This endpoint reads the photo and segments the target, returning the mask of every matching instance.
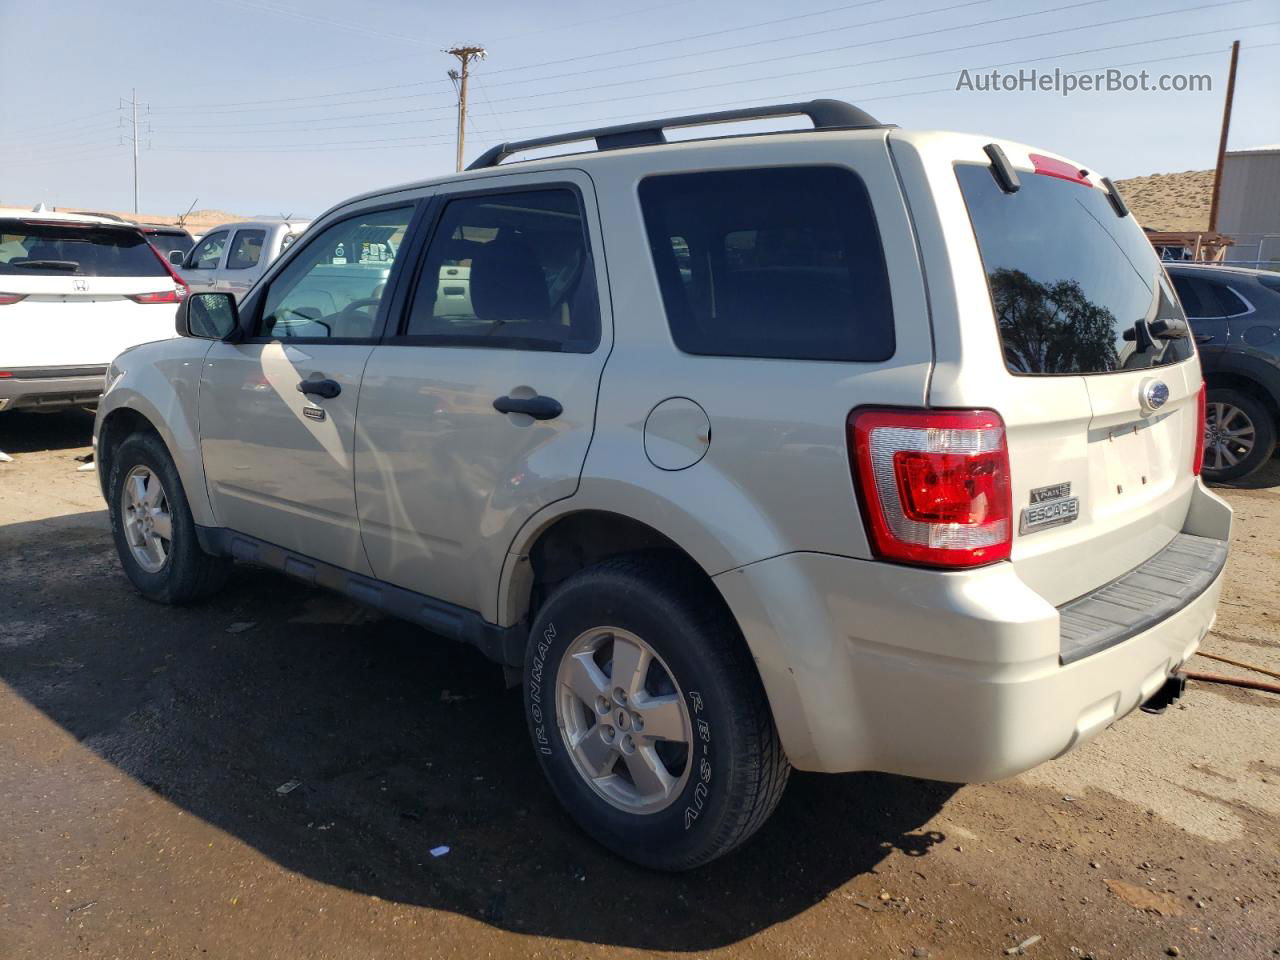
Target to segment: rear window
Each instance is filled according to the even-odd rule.
[[[1154,250],[1132,217],[1118,218],[1102,190],[1039,174],[1023,174],[1019,191],[1005,194],[986,165],[960,164],[955,169],[980,249],[1008,370],[1021,375],[1093,374],[1163,365],[1183,361],[1192,355],[1191,339],[1154,340],[1147,325],[1157,319],[1184,319]]]
[[[894,328],[888,279],[876,222],[864,183],[850,170],[834,167],[802,167],[662,175],[643,179],[639,191],[649,242],[673,339],[680,349],[691,354],[845,361],[883,361],[894,353]]]
[[[36,223],[17,220],[0,220],[0,275],[20,276],[65,275],[112,277],[163,277],[169,274],[139,231],[94,225]]]
[[[190,236],[184,233],[153,233],[148,235],[149,242],[158,249],[161,253],[166,255],[174,251],[185,253],[189,251],[194,244]]]

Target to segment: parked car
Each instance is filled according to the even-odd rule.
[[[1166,264],[1196,338],[1208,389],[1204,473],[1206,479],[1225,482],[1243,479],[1256,471],[1275,453],[1280,412],[1280,274],[1247,268],[1188,264]]]
[[[256,220],[222,225],[206,233],[188,254],[180,269],[182,275],[193,291],[225,291],[241,298],[263,274],[270,265],[307,227],[308,221],[272,220]]]
[[[725,853],[754,833],[778,802],[790,771],[879,771],[959,782],[1005,778],[1075,748],[1141,704],[1157,711],[1180,692],[1179,672],[1215,619],[1232,511],[1200,482],[1204,387],[1186,322],[1162,266],[1110,183],[1059,157],[988,137],[901,131],[843,102],[817,101],[597,129],[492,148],[465,173],[360,196],[323,214],[239,304],[227,293],[194,294],[178,313],[179,340],[129,350],[116,360],[94,430],[103,488],[123,569],[143,596],[173,604],[208,596],[223,584],[231,558],[282,570],[476,646],[521,682],[532,749],[556,796],[586,832],[620,855],[658,869],[689,869]],[[816,129],[665,143],[664,129],[794,114],[809,115]],[[384,287],[350,251],[368,235],[399,236]],[[519,150],[593,140],[598,151],[502,165]],[[448,266],[467,266],[466,311],[440,278]]]
[[[0,410],[45,409],[95,403],[103,388],[105,372],[112,358],[126,348],[145,341],[174,338],[173,312],[187,289],[135,224],[91,215],[0,209]]]
[[[170,225],[139,223],[138,227],[151,244],[175,266],[180,266],[194,245],[194,239],[184,228]]]

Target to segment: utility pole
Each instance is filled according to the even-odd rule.
[[[131,97],[129,101],[121,100],[120,105],[122,110],[127,104],[130,109],[130,136],[133,158],[133,188],[134,210],[135,214],[140,213],[139,196],[139,173],[138,164],[139,142],[139,133],[137,109],[140,105],[136,98],[136,87],[131,92]]]
[[[1232,45],[1228,79],[1212,194],[1208,228],[1211,233],[1217,230],[1221,181],[1224,167],[1233,102],[1240,42],[1236,40]]]
[[[470,62],[487,57],[485,49],[477,45],[460,45],[444,51],[460,60],[460,71],[450,70],[449,75],[458,86],[458,108],[456,170],[461,173],[463,166],[467,89]]]

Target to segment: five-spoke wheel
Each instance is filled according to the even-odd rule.
[[[689,753],[692,725],[684,697],[666,664],[640,636],[619,627],[602,627],[583,632],[570,645],[559,666],[557,681],[557,711],[561,734],[579,772],[597,793],[616,808],[633,813],[652,813],[667,807],[681,790],[689,774]]]
[[[173,535],[169,503],[161,479],[146,465],[135,465],[127,474],[123,485],[120,508],[125,538],[136,562],[149,573],[157,573],[163,568],[168,558]]]

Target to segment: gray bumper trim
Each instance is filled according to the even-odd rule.
[[[1176,536],[1165,548],[1138,567],[1114,581],[1060,607],[1060,661],[1069,664],[1120,643],[1152,627],[1188,605],[1208,588],[1222,571],[1227,557],[1227,542],[1183,533]]]

